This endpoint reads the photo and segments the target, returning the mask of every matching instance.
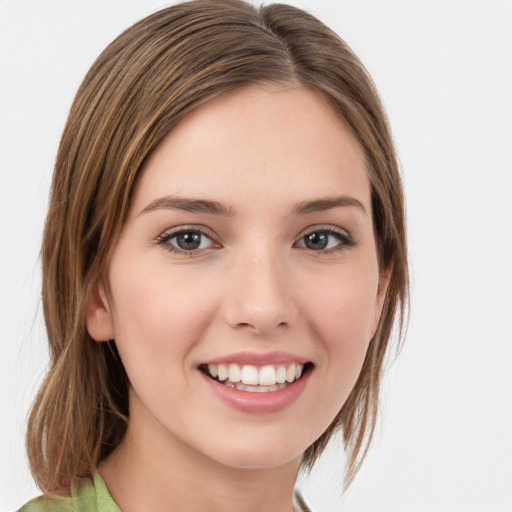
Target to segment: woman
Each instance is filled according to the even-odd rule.
[[[278,510],[305,509],[302,499],[292,491],[299,468],[312,466],[334,433],[341,428],[349,455],[347,483],[352,480],[363,459],[375,425],[381,368],[396,313],[402,322],[408,282],[403,200],[392,140],[378,96],[364,68],[344,42],[312,16],[290,6],[272,5],[257,9],[238,0],[216,2],[199,0],[161,10],[128,29],[100,55],[79,89],[63,135],[57,159],[43,245],[43,305],[51,349],[51,366],[34,405],[28,427],[28,451],[35,480],[46,494],[21,510],[62,510],[71,505],[96,510]]]

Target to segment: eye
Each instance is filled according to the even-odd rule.
[[[296,245],[317,252],[332,252],[338,250],[342,250],[348,247],[355,245],[354,241],[348,233],[331,228],[329,229],[320,229],[307,233],[300,238]]]
[[[167,249],[174,252],[189,253],[218,246],[209,235],[198,229],[191,229],[187,228],[164,233],[157,240],[159,244],[165,244]]]

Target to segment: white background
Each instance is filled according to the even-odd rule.
[[[355,50],[374,77],[388,111],[398,147],[406,188],[412,272],[412,309],[406,345],[384,384],[383,413],[370,456],[351,489],[342,497],[340,452],[332,448],[301,487],[316,512],[512,511],[512,67],[512,0],[368,1],[305,0],[289,2],[309,10],[336,30]],[[70,103],[83,76],[99,52],[128,25],[167,4],[159,0],[0,0],[0,324],[2,328],[0,370],[0,510],[12,511],[37,493],[27,467],[23,441],[27,411],[45,369],[47,351],[39,303],[40,275],[38,254],[54,157]]]

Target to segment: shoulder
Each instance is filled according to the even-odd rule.
[[[87,478],[78,480],[73,486],[69,497],[56,494],[47,495],[43,495],[29,502],[16,512],[121,512],[111,497],[103,481],[99,475],[95,474],[93,478]]]
[[[75,508],[73,507],[72,498],[68,497],[45,495],[43,495],[30,501],[20,508],[17,512],[74,512]]]

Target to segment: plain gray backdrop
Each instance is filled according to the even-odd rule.
[[[369,457],[352,487],[342,496],[342,452],[333,444],[309,477],[300,483],[306,497],[317,512],[453,512],[512,512],[512,4],[511,0],[355,1],[304,0],[288,2],[311,11],[341,35],[361,58],[373,76],[388,111],[400,157],[406,191],[412,275],[412,308],[406,345],[384,381],[381,419]],[[28,470],[23,440],[28,410],[47,363],[45,332],[40,309],[40,264],[38,254],[54,158],[69,106],[83,76],[101,50],[128,25],[168,4],[159,0],[0,0],[0,265],[2,345],[0,372],[1,447],[0,452],[0,510],[13,510],[38,493]]]

